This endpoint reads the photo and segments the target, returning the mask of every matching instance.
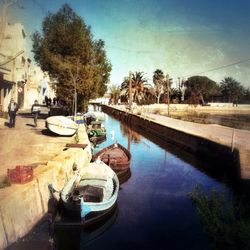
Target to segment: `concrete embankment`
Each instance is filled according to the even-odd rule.
[[[133,127],[139,128],[145,133],[153,135],[153,136],[165,141],[176,145],[194,154],[198,157],[205,160],[209,160],[216,163],[216,168],[219,165],[222,171],[226,171],[231,175],[235,176],[235,179],[250,179],[250,150],[247,146],[247,142],[250,138],[250,131],[238,130],[213,124],[200,124],[173,119],[165,116],[150,114],[152,113],[140,114],[133,114],[119,108],[119,106],[112,107],[112,106],[103,105],[102,108],[103,111],[128,124]]]
[[[47,162],[47,164],[39,165],[34,169],[34,177],[32,181],[25,184],[13,184],[9,187],[4,188],[0,190],[0,249],[3,249],[28,233],[34,226],[44,215],[48,210],[48,203],[50,196],[48,185],[53,183],[53,187],[57,190],[61,190],[65,183],[72,174],[73,172],[72,167],[76,165],[80,169],[88,164],[91,158],[91,149],[84,126],[79,129],[79,143],[89,144],[85,149],[79,148],[66,148],[56,156]],[[74,139],[72,136],[72,143],[74,143]]]

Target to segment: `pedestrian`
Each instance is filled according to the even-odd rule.
[[[34,126],[37,127],[37,120],[39,115],[41,111],[41,109],[40,105],[39,105],[37,100],[35,100],[34,103],[31,108],[31,113],[33,114],[34,120]]]
[[[45,103],[47,107],[49,106],[48,103],[49,98],[46,96],[45,97]]]
[[[10,128],[15,127],[15,124],[16,114],[18,110],[18,105],[15,101],[14,103],[14,99],[12,97],[8,106],[9,122],[9,126]]]

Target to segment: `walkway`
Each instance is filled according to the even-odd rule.
[[[33,119],[29,111],[20,111],[16,119],[16,128],[10,128],[5,125],[7,120],[0,118],[0,182],[6,177],[8,167],[9,168],[15,168],[16,165],[30,165],[35,166],[42,163],[46,163],[60,152],[61,152],[64,147],[66,143],[72,143],[73,137],[62,137],[49,134],[45,127],[46,109],[42,114],[43,119],[38,119],[38,125],[35,129]]]
[[[240,154],[241,174],[242,179],[250,179],[250,131],[231,128],[215,124],[201,124],[185,121],[175,119],[160,115],[150,113],[150,114],[141,115],[144,117],[155,122],[174,129],[190,134],[211,140],[224,145],[228,146],[233,149],[231,150],[238,149]]]

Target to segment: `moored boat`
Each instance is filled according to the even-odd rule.
[[[104,112],[96,111],[91,111],[89,112],[88,112],[84,115],[88,116],[92,116],[96,117],[96,119],[100,121],[104,121],[105,120],[105,116]]]
[[[106,130],[102,123],[103,122],[97,121],[92,121],[88,128],[87,132],[90,142],[94,143],[95,144],[102,142],[106,140]]]
[[[90,142],[94,144],[94,147],[97,143],[98,144],[106,140],[106,134],[102,135],[96,136],[90,136],[89,138]]]
[[[51,116],[46,119],[46,128],[47,128],[54,133],[61,135],[70,136],[75,134],[78,129],[78,126],[74,121],[67,117],[63,116]]]
[[[113,207],[116,202],[118,194],[119,186],[119,181],[117,176],[113,170],[102,161],[98,161],[89,164],[87,167],[82,168],[81,172],[74,175],[68,182],[62,190],[60,195],[63,207],[66,213],[73,218],[78,218],[82,220],[83,224],[88,223],[88,221],[94,222],[95,218],[99,219],[109,211]]]
[[[111,145],[108,145],[110,146],[104,148],[95,154],[93,155],[92,160],[94,161],[98,159],[99,159],[111,167],[118,175],[118,176],[123,174],[124,173],[129,169],[130,165],[131,157],[131,153],[124,147],[120,144],[119,143],[115,143]]]

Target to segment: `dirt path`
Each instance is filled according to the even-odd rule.
[[[10,128],[3,123],[8,121],[1,119],[0,122],[0,180],[3,180],[7,173],[7,168],[15,168],[16,165],[31,165],[35,166],[41,163],[46,163],[60,152],[64,147],[66,143],[70,143],[74,142],[74,137],[65,137],[53,135],[45,128],[45,121],[46,113],[41,114],[42,118],[38,119],[38,125],[35,129],[32,116],[27,112],[25,113],[24,111],[19,113],[16,119],[16,124],[15,128]]]

